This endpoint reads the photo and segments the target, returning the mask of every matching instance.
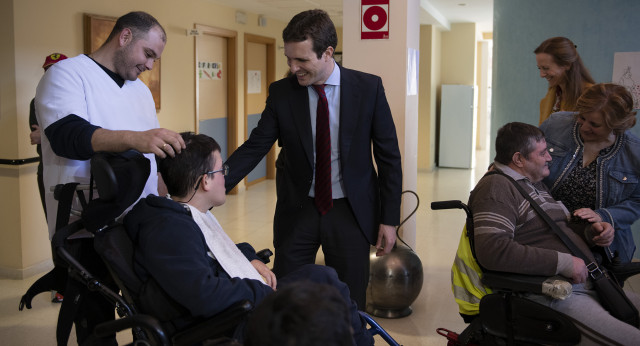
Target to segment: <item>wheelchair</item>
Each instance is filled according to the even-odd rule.
[[[31,308],[31,299],[37,294],[54,288],[63,292],[65,296],[58,321],[56,337],[59,344],[66,344],[77,312],[74,305],[86,295],[98,293],[115,309],[119,318],[96,325],[89,339],[89,344],[98,339],[113,336],[118,332],[131,329],[133,336],[133,345],[190,345],[204,342],[208,345],[239,345],[232,337],[234,329],[254,308],[250,301],[239,301],[226,310],[210,318],[200,320],[178,330],[163,316],[153,315],[153,304],[142,300],[142,282],[135,272],[133,260],[134,246],[119,218],[139,197],[150,171],[149,161],[138,152],[130,151],[122,153],[97,153],[91,160],[91,182],[87,186],[76,183],[61,184],[55,187],[55,196],[59,203],[58,212],[58,227],[52,241],[55,269],[38,280],[21,299],[19,309]],[[78,254],[86,250],[97,254],[106,268],[98,276],[78,259]],[[377,322],[364,312],[359,312],[365,320],[372,335],[378,335],[390,345],[399,345]],[[263,262],[268,263],[272,253],[268,248],[256,253]],[[72,210],[71,206],[74,198],[80,203],[81,211]],[[76,215],[79,219],[69,223],[69,215]],[[59,277],[61,267],[68,276]],[[97,190],[97,198],[93,198],[94,190]],[[88,202],[85,196],[85,190],[89,195]],[[171,298],[167,296],[165,300],[172,302]],[[66,280],[66,286],[60,283]]]
[[[544,277],[489,271],[480,267],[482,273],[481,282],[493,290],[480,299],[478,315],[470,315],[460,312],[461,318],[470,325],[459,334],[444,328],[438,328],[437,333],[447,338],[449,346],[466,345],[575,345],[581,342],[583,335],[602,345],[614,345],[616,342],[595,332],[572,318],[548,307],[518,296],[519,293],[531,293],[564,296],[571,294],[571,285],[568,281],[555,287],[555,292],[549,292],[550,278]],[[475,259],[473,239],[473,217],[470,208],[459,200],[431,202],[431,210],[462,209],[467,214],[465,227],[469,240],[471,252]],[[640,262],[623,265],[616,263],[618,270],[610,271],[622,285],[627,278],[640,272]]]

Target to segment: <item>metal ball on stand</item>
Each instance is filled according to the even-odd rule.
[[[416,206],[412,213],[400,223],[396,230],[397,238],[402,244],[397,241],[392,251],[384,256],[376,257],[374,247],[371,253],[370,266],[370,277],[367,292],[366,312],[377,317],[390,318],[399,318],[407,316],[412,313],[411,305],[420,293],[423,283],[423,267],[418,255],[399,237],[398,232],[401,226],[417,211],[419,203],[418,195],[412,191],[405,191],[401,194],[409,192],[416,196]]]

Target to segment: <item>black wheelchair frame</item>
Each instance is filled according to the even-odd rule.
[[[498,344],[515,345],[574,345],[580,342],[582,333],[589,333],[602,340],[607,340],[606,344],[616,344],[615,342],[586,328],[573,319],[559,312],[547,307],[517,296],[524,292],[543,294],[543,283],[549,278],[540,276],[533,276],[490,271],[481,267],[483,272],[482,283],[496,292],[485,296],[480,300],[480,314],[475,316],[461,315],[465,322],[470,324],[462,333],[458,334],[441,327],[436,331],[449,339],[449,345],[494,345]],[[473,240],[473,216],[469,207],[464,203],[458,200],[431,202],[431,210],[462,209],[466,214],[466,227],[472,253],[476,257]],[[618,279],[622,283],[627,278],[640,272],[640,262],[624,265],[619,265]]]
[[[228,335],[254,307],[250,301],[240,301],[219,314],[170,334],[158,318],[140,312],[135,298],[142,283],[133,270],[133,244],[118,218],[129,205],[133,204],[142,191],[143,183],[133,175],[146,178],[149,173],[149,161],[139,153],[130,151],[123,153],[97,153],[91,160],[92,181],[88,186],[75,183],[61,184],[55,187],[55,195],[59,202],[58,215],[60,222],[52,241],[55,264],[67,270],[69,278],[85,287],[87,292],[97,292],[113,305],[120,318],[97,325],[92,333],[95,338],[106,337],[131,328],[135,345],[189,345],[207,340],[207,345],[228,344],[232,341]],[[107,281],[114,280],[116,288],[94,275],[77,260],[73,254],[74,234],[83,229],[90,231],[93,238],[93,247],[107,267],[109,277]],[[399,345],[373,318],[364,312],[359,312],[368,324],[368,329],[372,335],[378,335],[391,346]],[[74,316],[63,316],[62,311],[58,320],[57,340],[59,344],[66,344]],[[137,161],[133,164],[138,172],[127,172],[124,179],[113,165],[114,156],[116,160]],[[32,297],[48,288],[30,289],[20,302],[20,311],[25,305],[30,310]],[[268,248],[256,253],[264,263],[269,263],[272,253]],[[75,192],[83,208],[81,213],[70,209]],[[66,296],[61,311],[73,301],[77,301],[82,293],[77,296]],[[70,214],[79,215],[80,219],[67,224]],[[93,200],[94,181],[99,197]],[[120,167],[120,170],[132,171],[132,167]],[[85,193],[89,190],[89,201],[85,201]]]

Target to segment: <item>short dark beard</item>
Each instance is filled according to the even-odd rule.
[[[126,80],[134,81],[139,77],[136,75],[135,79],[130,79],[122,73],[126,73],[127,69],[127,58],[126,58],[128,54],[131,50],[132,46],[135,42],[135,38],[127,45],[123,47],[115,52],[113,61],[115,72],[121,77]],[[123,69],[124,67],[124,71],[120,71]]]

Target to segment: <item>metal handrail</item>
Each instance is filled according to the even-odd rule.
[[[39,162],[41,158],[37,157],[30,157],[32,158],[20,159],[0,159],[0,164],[5,165],[21,165],[31,163]]]

